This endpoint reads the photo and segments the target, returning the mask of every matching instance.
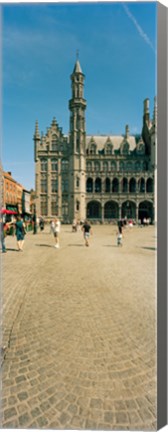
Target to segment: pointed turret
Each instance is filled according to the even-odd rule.
[[[144,101],[144,113],[143,120],[144,124],[146,123],[148,127],[150,124],[150,120],[149,105],[149,100],[147,97]]]
[[[53,117],[52,123],[53,124],[51,125],[56,127],[57,125],[56,119],[57,118]]]
[[[74,67],[73,74],[80,73],[82,73],[82,70],[80,65],[79,60],[77,60]]]
[[[126,125],[125,128],[125,138],[128,139],[129,137],[129,125]]]
[[[36,140],[40,139],[40,135],[39,130],[38,122],[36,119],[35,128],[34,139]]]

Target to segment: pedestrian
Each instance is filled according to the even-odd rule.
[[[122,226],[120,225],[118,226],[117,237],[117,244],[118,246],[122,246],[123,245],[122,241],[123,235],[122,230]]]
[[[5,237],[5,233],[6,225],[3,221],[2,216],[0,219],[0,231],[1,241],[2,253],[6,253]]]
[[[72,232],[77,232],[77,221],[75,218],[72,223]]]
[[[52,231],[52,220],[50,220],[49,223],[50,230],[49,232],[51,235]]]
[[[52,231],[54,235],[55,241],[55,248],[59,248],[60,247],[59,238],[61,224],[59,219],[58,218],[57,216],[54,220],[53,222],[52,220],[51,227]]]
[[[82,227],[82,230],[84,234],[85,244],[85,246],[89,246],[89,242],[90,234],[92,234],[92,231],[91,226],[87,220],[86,219]]]
[[[39,225],[41,231],[45,230],[44,229],[44,222],[43,218],[40,218]]]
[[[17,241],[18,251],[23,251],[24,238],[26,233],[24,224],[22,220],[21,221],[21,216],[19,215],[17,215],[15,225],[15,232]]]

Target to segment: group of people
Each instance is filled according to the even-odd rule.
[[[18,251],[23,251],[23,248],[26,231],[24,223],[20,215],[17,215],[16,220],[13,222],[3,223],[2,216],[1,219],[0,226],[1,238],[2,252],[4,253],[6,252],[5,239],[5,229],[12,225],[15,231],[17,241],[17,245]],[[60,243],[59,236],[61,227],[61,223],[57,216],[56,218],[50,221],[50,232],[54,235],[55,243],[54,247],[58,249],[60,247]],[[87,219],[82,224],[81,228],[83,232],[84,239],[86,248],[90,245],[90,235],[93,234],[91,225]],[[126,220],[119,220],[117,224],[117,245],[122,247],[123,243],[123,228],[126,224]],[[72,226],[72,231],[77,231],[80,224],[74,219]],[[44,224],[42,224],[42,231],[44,228]]]
[[[55,248],[59,248],[60,246],[59,237],[61,225],[60,221],[57,217],[52,221],[50,222],[51,232],[53,233],[55,240]],[[91,226],[87,220],[86,220],[82,226],[82,230],[84,235],[85,243],[85,244],[88,248],[89,245],[89,242],[90,234],[92,234],[92,231]],[[73,220],[73,223],[72,228],[73,226],[76,232],[77,230],[78,225],[75,219],[75,223]]]
[[[26,232],[24,223],[22,220],[20,215],[17,215],[15,221],[4,223],[2,218],[1,217],[0,225],[1,243],[2,249],[2,253],[6,253],[5,236],[6,231],[8,227],[12,225],[15,229],[16,238],[17,242],[18,251],[23,251],[24,239]]]

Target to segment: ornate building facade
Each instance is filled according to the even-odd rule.
[[[69,223],[75,218],[82,221],[87,217],[91,222],[99,221],[103,223],[126,217],[137,221],[145,217],[150,218],[153,223],[155,219],[155,196],[154,192],[156,165],[155,157],[156,149],[156,98],[154,104],[153,120],[150,119],[149,104],[149,99],[145,99],[141,134],[136,136],[130,135],[128,125],[126,125],[124,135],[116,136],[108,136],[102,135],[90,136],[86,135],[86,126],[85,119],[86,101],[84,97],[84,75],[77,59],[71,78],[72,97],[69,102],[70,118],[70,127],[69,136],[64,135],[55,118],[53,120],[45,135],[39,133],[38,121],[36,123],[34,137],[35,180],[36,194],[36,207],[37,215],[49,219],[57,215],[65,223]]]

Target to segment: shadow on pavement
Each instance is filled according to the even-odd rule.
[[[18,252],[18,249],[10,248],[6,248],[6,251],[11,251]]]
[[[72,246],[79,247],[83,247],[85,245],[81,244],[69,244],[67,245],[71,247]]]
[[[41,244],[35,244],[35,246],[45,247],[49,247],[53,248],[54,246],[55,245]]]
[[[141,248],[149,250],[151,250],[155,251],[157,249],[154,247],[141,247]]]
[[[117,245],[103,245],[103,247],[114,247],[115,248],[119,246]]]

